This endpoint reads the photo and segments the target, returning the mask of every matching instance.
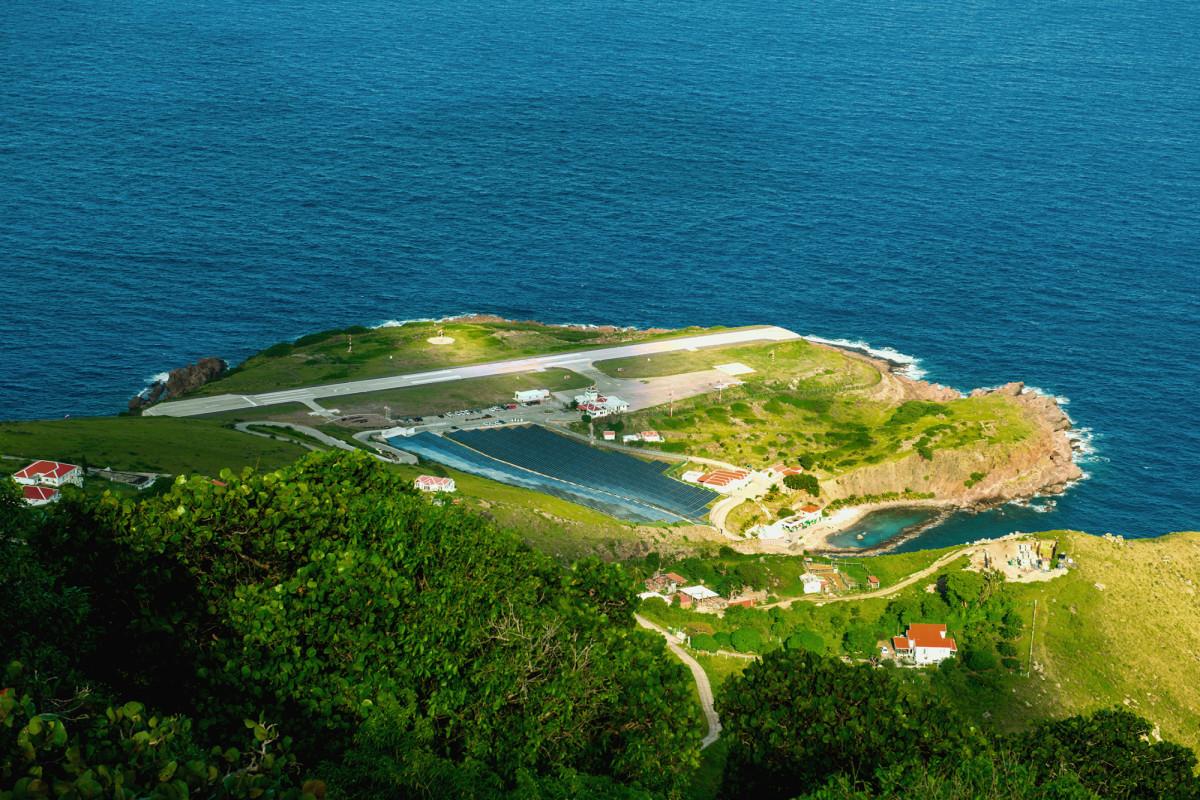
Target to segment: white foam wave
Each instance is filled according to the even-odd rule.
[[[921,360],[888,347],[874,347],[865,341],[841,339],[830,339],[813,335],[803,337],[810,341],[828,345],[861,351],[875,357],[902,365],[896,371],[914,380],[920,380],[927,374],[926,370],[920,367]]]
[[[169,378],[169,372],[161,372],[154,375],[147,379],[149,384],[152,385],[158,383],[166,383]]]
[[[1058,395],[1034,386],[1026,386],[1024,391],[1033,393],[1043,397],[1047,397],[1051,398],[1061,407],[1069,405],[1071,401],[1067,396]]]
[[[473,312],[446,316],[439,318],[411,318],[399,320],[388,320],[372,327],[376,329],[395,327],[400,327],[410,323],[445,323],[477,316],[495,316],[490,314],[482,314],[478,312]],[[559,323],[545,323],[549,326],[583,329],[614,328],[619,331],[633,331],[642,330],[634,326],[604,325],[592,323],[561,322]]]

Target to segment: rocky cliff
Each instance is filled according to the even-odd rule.
[[[994,390],[975,390],[969,395],[976,398],[994,395],[1009,398],[1021,408],[1023,416],[1031,425],[1033,434],[1016,443],[995,444],[989,441],[983,430],[976,444],[949,449],[933,449],[931,461],[914,453],[897,461],[861,467],[823,482],[822,487],[833,497],[876,495],[908,489],[919,492],[934,492],[937,500],[960,507],[982,507],[1038,494],[1061,492],[1068,482],[1079,478],[1083,473],[1072,460],[1073,451],[1066,433],[1072,423],[1053,398],[1026,391],[1023,383],[1011,383]],[[898,384],[901,396],[907,399],[946,400],[961,396],[958,392],[889,374],[887,383]],[[984,479],[966,486],[973,473],[983,473]]]
[[[221,376],[227,368],[227,364],[224,360],[214,357],[201,358],[197,363],[170,372],[166,381],[153,384],[148,391],[131,398],[128,404],[130,411],[140,410],[163,399],[175,399],[188,392],[192,391]]]

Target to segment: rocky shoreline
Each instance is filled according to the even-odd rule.
[[[218,379],[228,368],[227,362],[222,359],[214,357],[206,357],[184,367],[169,372],[167,380],[154,383],[145,390],[129,400],[128,405],[129,412],[137,412],[162,400],[176,399],[186,393],[198,389],[210,381]]]
[[[1023,382],[1012,382],[994,389],[976,389],[965,395],[952,388],[912,379],[900,373],[904,365],[879,359],[856,350],[818,344],[873,364],[882,373],[881,383],[867,391],[871,398],[894,403],[915,400],[945,402],[965,397],[980,398],[994,395],[1012,398],[1022,408],[1035,430],[1028,442],[1016,447],[989,444],[986,430],[981,430],[980,447],[975,451],[934,450],[932,461],[917,463],[912,459],[860,467],[845,475],[822,481],[822,490],[832,498],[878,494],[919,485],[937,493],[938,499],[923,501],[894,501],[852,507],[854,512],[812,531],[812,539],[800,545],[807,550],[833,554],[869,555],[886,552],[915,537],[955,512],[977,513],[1010,502],[1061,493],[1084,473],[1074,461],[1075,449],[1067,433],[1073,425],[1055,399],[1027,390]],[[857,549],[823,547],[829,537],[853,525],[871,512],[896,507],[934,508],[942,513],[936,518],[872,547]],[[969,486],[965,483],[972,473],[984,473],[986,478]]]

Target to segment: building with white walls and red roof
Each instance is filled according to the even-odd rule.
[[[83,468],[74,465],[51,461],[42,460],[31,464],[13,475],[14,479],[18,484],[31,486],[38,485],[46,485],[58,487],[68,484],[82,486],[83,480]]]
[[[414,484],[419,491],[428,492],[452,492],[456,491],[455,481],[451,478],[422,475],[415,480]]]
[[[957,651],[955,640],[947,636],[946,626],[942,624],[910,623],[905,636],[893,637],[892,642],[897,654],[911,657],[916,665],[937,664],[954,655]]]
[[[39,506],[58,501],[60,495],[59,491],[55,488],[47,486],[34,486],[26,485],[22,487],[25,503],[31,506]]]

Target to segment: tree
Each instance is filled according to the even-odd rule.
[[[843,639],[843,643],[847,651],[860,656],[865,656],[873,653],[878,642],[872,627],[861,625],[856,625],[847,631]]]
[[[266,474],[222,472],[222,486],[205,479],[179,479],[168,495],[139,502],[109,499],[67,504],[36,542],[45,559],[62,565],[92,595],[101,649],[90,664],[111,686],[144,688],[143,696],[167,697],[194,708],[197,724],[209,731],[236,731],[243,720],[265,714],[295,734],[298,751],[307,759],[337,758],[363,720],[384,700],[397,706],[395,740],[417,734],[432,756],[489,768],[510,786],[521,772],[572,769],[667,791],[682,779],[698,745],[690,725],[662,726],[659,721],[689,706],[690,676],[667,658],[660,638],[636,629],[632,617],[635,586],[621,567],[591,559],[566,572],[518,539],[457,506],[433,506],[398,475],[364,453],[313,454],[292,467]]]
[[[1030,731],[1008,737],[1006,742],[1013,750],[1031,763],[1044,775],[1054,775],[1066,769],[1075,773],[1087,788],[1106,798],[1182,798],[1200,796],[1200,783],[1192,773],[1197,763],[1195,755],[1185,747],[1165,741],[1151,743],[1150,738],[1155,726],[1118,706],[1086,715],[1059,720],[1038,722]]]
[[[661,555],[656,551],[650,551],[644,558],[644,562],[648,570],[652,573],[656,572],[661,566]]]
[[[944,595],[947,603],[964,608],[971,606],[978,605],[982,597],[985,585],[985,579],[977,572],[964,570],[951,573],[944,579]]]
[[[785,486],[793,490],[802,490],[814,497],[820,494],[819,483],[814,475],[806,473],[802,474],[790,474],[785,476],[783,480]]]
[[[731,679],[716,704],[729,744],[722,796],[787,798],[840,772],[852,780],[872,784],[877,770],[909,759],[926,760],[963,753],[986,746],[986,739],[941,701],[907,692],[890,672],[849,665],[802,650],[775,650],[747,667],[742,676]]]
[[[714,636],[706,634],[701,634],[691,637],[691,645],[694,649],[709,652],[715,652],[719,649],[719,645]]]
[[[990,671],[996,668],[999,663],[995,654],[986,650],[977,650],[970,653],[967,659],[967,664],[973,671],[980,672]]]
[[[801,649],[805,649],[820,654],[824,654],[826,650],[826,646],[822,637],[813,631],[803,630],[795,633],[786,640],[785,644],[787,648],[792,650]]]
[[[816,457],[810,453],[805,453],[800,455],[799,460],[800,466],[807,471],[811,471],[817,463]]]
[[[944,622],[951,612],[949,605],[937,594],[926,594],[921,600],[921,615],[924,620],[930,622]]]
[[[921,598],[910,595],[905,595],[890,602],[887,607],[887,614],[898,622],[902,628],[906,629],[909,624],[922,618]]]
[[[739,653],[746,653],[754,651],[759,651],[762,647],[762,639],[760,634],[756,629],[749,627],[744,627],[736,629],[732,636],[732,645]]]

